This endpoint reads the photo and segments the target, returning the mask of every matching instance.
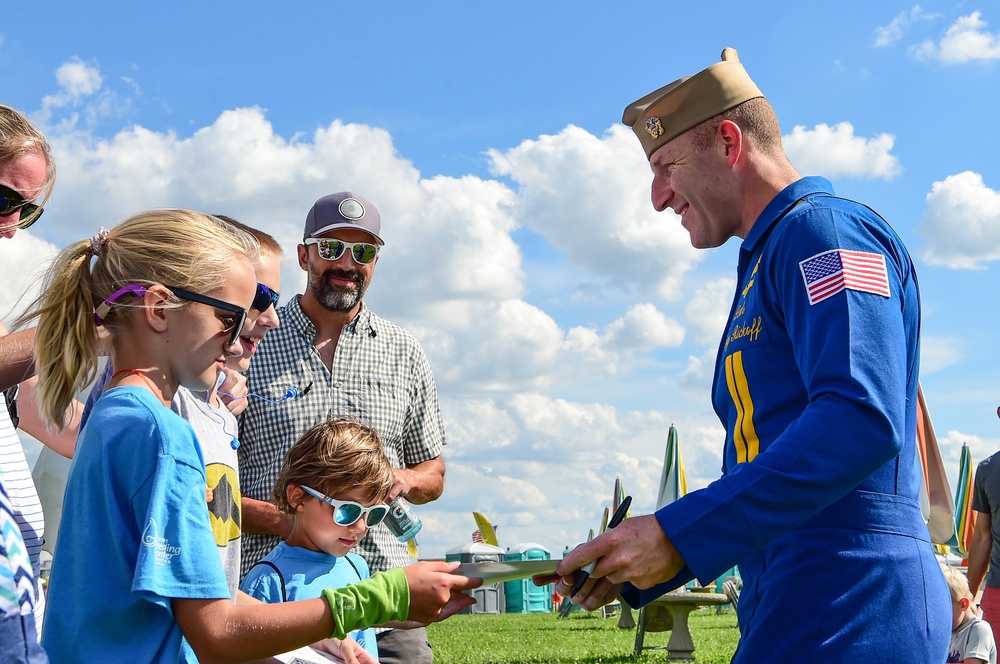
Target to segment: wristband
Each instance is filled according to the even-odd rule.
[[[331,638],[343,639],[352,631],[362,629],[392,621],[404,621],[408,618],[410,597],[408,584],[402,568],[395,568],[385,572],[380,572],[361,582],[335,589],[327,588],[322,591],[322,596],[329,602],[335,625]]]

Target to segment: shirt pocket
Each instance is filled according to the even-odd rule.
[[[382,439],[387,456],[394,467],[400,467],[400,458],[401,438],[409,407],[409,401],[406,391],[401,383],[396,377],[379,372],[347,375],[342,384],[343,398],[340,402],[343,413],[331,413],[331,416],[346,415],[371,426],[376,429]]]

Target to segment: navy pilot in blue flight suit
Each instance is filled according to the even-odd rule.
[[[566,592],[577,568],[600,557],[600,562],[573,601],[592,610],[620,593],[635,608],[696,577],[706,584],[737,563],[744,583],[739,605],[740,640],[734,663],[808,661],[813,664],[855,661],[944,662],[950,637],[950,599],[920,512],[916,424],[920,307],[914,266],[899,237],[881,217],[863,204],[836,197],[826,179],[800,176],[784,155],[776,115],[730,48],[719,63],[647,95],[626,108],[622,122],[632,127],[651,163],[653,207],[677,213],[696,248],[718,247],[732,237],[741,238],[737,290],[717,358],[712,403],[726,430],[723,477],[650,515],[631,519],[567,555],[559,564],[559,592]]]

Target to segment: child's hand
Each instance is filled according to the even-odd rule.
[[[312,645],[313,648],[322,652],[338,657],[347,664],[378,664],[378,661],[359,644],[349,637],[342,640],[336,639],[327,639]]]
[[[480,579],[450,574],[459,566],[459,562],[422,561],[403,568],[410,591],[410,606],[408,620],[418,623],[428,623],[444,619],[475,603],[475,598],[461,592],[479,587],[484,581]]]
[[[248,394],[247,379],[243,374],[228,368],[224,368],[223,373],[225,376],[225,380],[218,389],[219,394],[219,398],[234,416],[238,416],[246,409],[249,399],[247,398]]]

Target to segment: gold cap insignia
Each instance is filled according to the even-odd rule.
[[[646,120],[645,127],[646,130],[655,141],[663,132],[663,129],[659,117],[651,117]]]

